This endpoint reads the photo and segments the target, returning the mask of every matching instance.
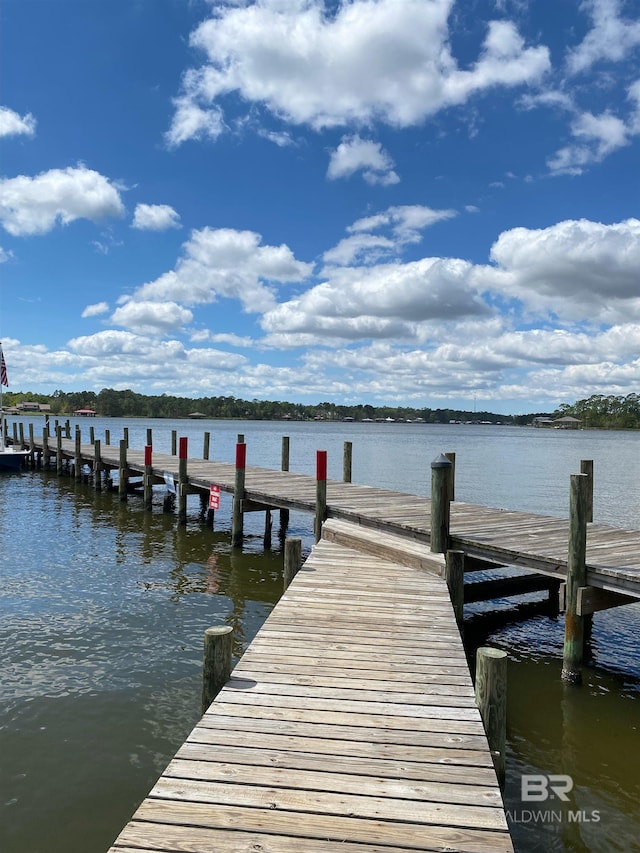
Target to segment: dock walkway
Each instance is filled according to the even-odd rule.
[[[501,565],[511,565],[529,569],[562,580],[566,577],[569,521],[549,516],[481,506],[455,501],[451,505],[451,548],[462,550],[467,556]],[[398,535],[419,543],[430,543],[430,502],[429,498],[383,489],[330,480],[327,484],[327,517],[351,522],[376,531]],[[632,598],[640,598],[640,530],[627,530],[593,522],[587,530],[587,585]],[[246,469],[244,498],[247,506],[282,508],[314,513],[316,498],[316,480],[313,476],[251,466]],[[233,494],[235,487],[235,464],[190,458],[186,461],[190,489],[207,494],[211,483],[219,484],[221,491]],[[160,481],[167,472],[178,480],[179,462],[176,455],[153,453],[153,474]],[[128,471],[134,476],[144,474],[144,451],[127,450]],[[119,448],[103,444],[101,458],[103,467],[119,469]],[[94,460],[94,446],[84,444],[80,447],[82,460],[92,465]],[[62,455],[69,459],[74,457],[74,441],[62,439]],[[55,439],[50,439],[50,450],[55,456]],[[42,439],[35,439],[35,446],[42,450]]]
[[[214,853],[399,853],[452,850],[474,853],[506,853],[513,850],[501,797],[446,583],[437,575],[443,558],[418,545],[431,573],[333,541],[337,535],[357,546],[360,532],[351,524],[327,521],[322,537],[238,664],[226,684],[112,847],[110,853]],[[398,555],[409,545],[394,537]]]

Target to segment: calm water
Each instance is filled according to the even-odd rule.
[[[153,513],[145,513],[136,497],[121,505],[116,497],[49,472],[0,477],[0,852],[7,853],[101,853],[107,849],[199,717],[202,635],[209,625],[225,623],[236,626],[236,657],[242,653],[280,596],[282,555],[276,534],[272,553],[262,551],[260,515],[248,515],[244,552],[229,549],[230,498],[224,497],[215,532],[201,528],[197,497],[190,505],[186,529],[161,512],[162,490],[158,491]],[[640,604],[595,615],[592,656],[582,688],[566,688],[560,681],[563,624],[527,600],[520,605],[518,620],[507,603],[488,616],[486,604],[466,608],[468,645],[488,642],[509,651],[509,706],[506,804],[518,853],[538,851],[640,851],[640,659],[636,650],[640,629]],[[131,447],[142,448],[148,427],[153,427],[155,449],[169,452],[171,428],[189,437],[189,455],[201,455],[203,430],[212,432],[211,458],[232,460],[237,433],[246,435],[249,464],[279,468],[282,434],[291,437],[291,471],[313,473],[317,448],[329,451],[329,477],[341,479],[343,441],[353,441],[353,481],[422,494],[430,492],[430,461],[440,452],[455,451],[457,499],[566,517],[570,474],[579,471],[580,459],[595,460],[595,521],[640,528],[640,434],[552,431],[503,427],[461,426],[92,420],[98,439],[108,427],[115,444],[128,424]],[[570,824],[556,802],[522,804],[521,776],[530,773],[571,775],[574,785],[568,806],[581,820]],[[292,514],[289,532],[311,547],[311,516]],[[522,810],[531,806],[548,812],[533,818]]]

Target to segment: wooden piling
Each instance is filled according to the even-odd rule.
[[[71,440],[71,424],[70,419],[66,419],[65,424],[65,436],[67,440]]]
[[[177,453],[177,431],[172,429],[171,434],[171,455],[176,457]]]
[[[290,440],[289,436],[282,436],[281,453],[281,470],[285,472],[289,472],[290,456]],[[290,511],[284,508],[279,511],[280,525],[280,537],[282,538],[286,536],[286,531],[288,527],[290,516]]]
[[[80,426],[76,425],[74,440],[75,441],[74,456],[74,477],[76,481],[80,481],[82,476],[82,467],[81,444],[81,431]]]
[[[50,462],[50,452],[48,440],[49,438],[49,428],[47,423],[43,429],[43,466],[48,469]]]
[[[285,592],[302,565],[302,540],[299,538],[286,538],[284,550],[284,574],[283,581]]]
[[[124,426],[123,431],[123,436],[126,443],[127,450],[129,447],[129,428]]]
[[[314,529],[316,542],[320,541],[322,530],[322,526],[326,518],[327,504],[327,451],[322,451],[318,450],[316,457],[316,508]]]
[[[178,491],[178,523],[185,526],[187,522],[187,506],[188,484],[187,462],[188,452],[188,437],[180,437],[179,442],[179,461],[178,472],[179,476]]]
[[[90,426],[90,444],[93,445],[95,444],[95,428],[94,426]]]
[[[95,439],[94,444],[94,465],[93,469],[94,477],[94,487],[95,491],[101,491],[102,485],[101,479],[102,477],[101,444],[100,439]]]
[[[582,684],[582,664],[584,649],[584,618],[577,613],[578,590],[586,585],[586,550],[589,479],[588,474],[573,474],[570,480],[569,533],[567,568],[565,627],[562,676],[563,681],[574,684]]]
[[[20,447],[21,449],[25,449],[25,445],[24,426],[23,422],[20,422],[19,427],[19,431]]]
[[[30,461],[31,467],[35,467],[35,442],[34,427],[33,423],[29,423],[29,439]]]
[[[148,510],[152,508],[153,493],[152,454],[152,445],[146,445],[144,449],[144,464],[143,487],[143,500],[144,508]]]
[[[111,442],[110,429],[105,429],[105,444],[106,446],[110,446]]]
[[[127,452],[127,444],[126,440],[122,439],[119,445],[119,483],[118,487],[119,497],[121,501],[126,501],[127,497],[128,475]]]
[[[589,523],[593,522],[593,509],[594,487],[594,465],[593,460],[581,460],[580,467],[580,473],[585,474],[588,478],[586,505],[586,521]]]
[[[242,504],[244,499],[246,466],[246,445],[242,442],[237,442],[236,447],[235,482],[233,499],[232,522],[232,547],[242,547],[243,535],[243,509]]]
[[[203,460],[209,460],[210,446],[210,432],[206,431],[204,432],[203,447]]]
[[[263,546],[264,550],[270,550],[272,545],[272,519],[271,510],[267,509],[265,512],[265,524],[263,542]]]
[[[152,428],[147,428],[146,432],[147,438],[146,444],[149,446],[153,446],[152,432]]]
[[[476,672],[475,691],[476,701],[482,717],[499,784],[504,787],[505,775],[506,716],[507,704],[507,655],[504,651],[487,647],[479,647],[476,654]]]
[[[63,466],[62,451],[62,428],[59,424],[56,428],[56,472],[59,477],[62,473]]]
[[[445,456],[450,461],[452,466],[450,476],[450,491],[449,493],[450,501],[455,501],[455,474],[456,452],[445,452]]]
[[[434,553],[447,553],[450,535],[450,491],[452,462],[443,454],[441,454],[431,462],[432,477],[431,488],[431,516],[430,521],[431,535],[430,550]]]
[[[447,550],[445,561],[445,577],[450,596],[457,622],[460,627],[463,623],[464,591],[464,551],[456,550]]]
[[[346,483],[352,483],[352,442],[348,441],[345,441],[343,447],[343,481]]]
[[[206,629],[204,637],[202,706],[202,714],[204,714],[221,689],[229,679],[232,668],[233,628],[229,626],[219,626]]]

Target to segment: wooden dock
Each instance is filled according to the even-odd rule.
[[[120,489],[135,478],[144,485],[146,507],[151,507],[151,484],[175,480],[181,523],[185,523],[187,494],[198,494],[204,507],[212,484],[234,496],[234,514],[278,509],[314,513],[323,536],[217,697],[112,848],[112,853],[249,853],[399,853],[412,850],[498,853],[512,849],[499,789],[446,582],[440,576],[445,557],[431,553],[439,500],[375,488],[252,466],[234,464],[186,457],[186,439],[179,456],[84,443],[59,436],[31,441],[31,449],[59,466],[71,459],[76,474],[84,464],[92,468],[96,488],[104,471],[119,470]],[[563,677],[573,681],[582,650],[582,622],[595,611],[640,599],[640,530],[623,530],[600,524],[583,524],[587,551],[583,557],[572,520],[446,501],[450,514],[445,550],[462,553],[467,567],[517,566],[559,582],[566,578],[569,564],[580,563],[580,581],[569,578]],[[451,586],[456,609],[462,604]]]
[[[193,853],[407,853],[411,851],[466,851],[470,853],[500,853],[513,850],[500,793],[446,583],[437,575],[444,559],[419,546],[432,572],[415,568],[335,542],[336,536],[359,543],[359,531],[346,523],[328,521],[323,536],[233,672],[232,676],[111,848],[110,853],[177,851]],[[397,553],[404,552],[407,543],[396,539]]]
[[[566,576],[569,520],[454,501],[451,505],[450,548],[462,550],[467,557],[493,564],[526,568],[562,581]],[[348,521],[376,531],[398,535],[422,544],[430,542],[431,501],[427,498],[373,487],[328,480],[326,517]],[[640,530],[627,530],[601,524],[589,524],[586,557],[587,581],[589,587],[619,596],[622,603],[640,598]],[[287,509],[313,513],[316,507],[316,480],[313,476],[250,466],[246,470],[243,498],[243,510]],[[223,492],[234,494],[236,469],[233,463],[210,461],[191,457],[186,460],[186,490],[208,496],[210,484],[217,484]],[[179,482],[181,461],[175,455],[154,453],[151,470],[155,483],[162,483],[166,473]],[[146,471],[144,450],[127,450],[127,475],[142,477]],[[106,470],[119,468],[119,448],[102,444],[100,466]],[[95,465],[95,446],[90,444],[81,444],[81,460],[91,466]],[[73,460],[75,452],[74,440],[62,439],[61,454],[66,460]],[[34,439],[34,447],[42,453],[43,439]],[[55,438],[49,438],[49,451],[55,456]],[[617,599],[607,599],[609,607]]]

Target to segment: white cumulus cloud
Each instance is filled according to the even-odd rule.
[[[30,113],[20,116],[17,112],[6,107],[0,106],[0,138],[8,136],[19,135],[33,136],[35,134],[36,122],[35,118]]]
[[[326,177],[333,180],[338,178],[349,177],[358,171],[362,171],[364,179],[371,184],[389,185],[398,183],[400,179],[393,168],[394,164],[392,159],[379,143],[369,140],[365,140],[356,135],[349,137],[344,137],[336,150],[332,153]]]
[[[130,300],[115,310],[110,320],[117,325],[143,335],[166,334],[180,329],[189,324],[193,319],[193,315],[190,310],[173,302],[151,302]]]
[[[180,215],[170,206],[165,204],[156,205],[146,204],[138,204],[135,209],[132,227],[139,230],[143,230],[162,231],[174,228],[181,228]]]
[[[109,307],[108,303],[104,302],[100,302],[86,306],[81,315],[82,318],[86,318],[95,316],[99,316],[108,312],[109,311]]]
[[[200,25],[191,36],[191,44],[206,53],[205,65],[186,71],[168,139],[175,146],[189,138],[216,137],[223,130],[223,100],[234,93],[247,105],[261,105],[280,119],[319,130],[326,127],[367,126],[378,120],[398,128],[417,125],[444,108],[465,103],[473,94],[498,86],[511,87],[537,82],[550,67],[549,50],[543,46],[526,46],[512,21],[490,21],[477,62],[460,67],[452,53],[448,20],[454,0],[354,0],[331,9],[320,0],[286,3],[274,0],[244,5],[214,5],[211,17]]]
[[[124,208],[117,188],[103,175],[82,165],[63,169],[53,169],[33,177],[23,176],[0,180],[0,221],[6,231],[15,236],[43,234],[53,229],[58,222],[64,225],[81,218],[98,221],[107,217],[121,217],[124,213]]]

